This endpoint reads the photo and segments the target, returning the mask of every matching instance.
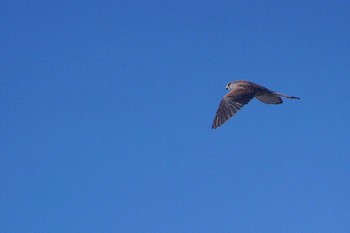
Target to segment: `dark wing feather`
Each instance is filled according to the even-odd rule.
[[[230,91],[227,95],[224,96],[220,103],[213,122],[212,126],[213,130],[221,125],[234,115],[239,110],[246,104],[255,96],[256,92],[255,90],[244,89],[240,88],[234,88],[234,89]]]
[[[262,102],[268,104],[279,104],[283,103],[282,99],[278,96],[274,94],[268,94],[264,95],[256,95],[255,97]]]

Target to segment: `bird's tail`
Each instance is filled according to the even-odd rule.
[[[295,96],[291,96],[284,94],[276,92],[274,93],[278,95],[278,96],[292,99],[300,99],[300,98]]]

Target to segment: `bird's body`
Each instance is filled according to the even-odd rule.
[[[281,97],[293,99],[300,99],[299,97],[291,96],[276,92],[262,86],[249,81],[241,80],[233,81],[227,84],[226,89],[230,90],[223,98],[220,103],[213,122],[212,127],[214,129],[218,127],[224,123],[253,98],[255,97],[262,102],[268,104],[280,104],[283,102]]]

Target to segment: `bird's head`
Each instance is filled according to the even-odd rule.
[[[226,86],[225,88],[229,90],[232,90],[233,89],[235,85],[235,81],[231,82],[229,82]]]

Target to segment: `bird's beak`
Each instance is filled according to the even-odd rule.
[[[228,84],[225,88],[225,89],[229,89]]]

